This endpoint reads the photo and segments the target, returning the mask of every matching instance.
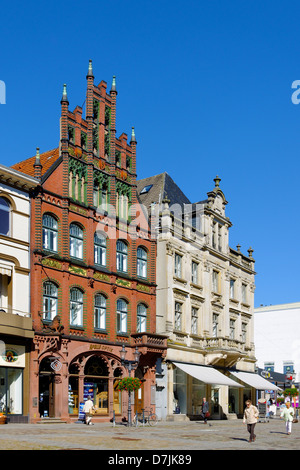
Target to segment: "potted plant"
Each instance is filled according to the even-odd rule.
[[[116,388],[116,390],[121,391],[126,390],[124,391],[129,391],[131,392],[139,389],[142,385],[142,383],[140,379],[132,377],[126,377],[122,379],[121,379]]]
[[[0,412],[0,425],[5,424],[7,423],[7,419],[6,415],[2,412]]]

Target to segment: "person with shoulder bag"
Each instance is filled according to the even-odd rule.
[[[247,400],[246,403],[246,407],[244,411],[243,421],[244,425],[246,422],[247,426],[247,429],[250,435],[249,442],[254,442],[256,438],[256,436],[254,433],[255,425],[256,425],[259,414],[257,407],[252,404],[251,400]]]

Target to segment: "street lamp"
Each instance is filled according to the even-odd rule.
[[[140,354],[141,354],[138,350],[137,346],[136,346],[134,354],[134,360],[129,360],[125,359],[127,352],[125,348],[125,347],[124,343],[121,350],[120,351],[121,364],[127,368],[128,372],[130,378],[131,376],[131,371],[135,370],[137,367],[139,362]],[[128,390],[128,426],[132,426],[131,411],[131,390]]]

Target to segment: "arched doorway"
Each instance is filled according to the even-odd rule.
[[[60,363],[57,357],[46,357],[41,361],[39,371],[39,411],[40,417],[55,417],[55,385],[57,381],[57,377],[55,372],[57,368]]]
[[[108,414],[108,400],[109,378],[109,372],[108,367],[104,360],[100,357],[96,356],[92,356],[87,362],[84,369],[84,402],[90,394],[95,406],[97,414],[101,415]]]
[[[114,411],[116,415],[121,415],[122,411],[122,393],[116,389],[124,371],[118,360],[114,357],[96,353],[91,355],[82,354],[74,359],[69,366],[69,381],[68,385],[69,391],[69,415],[73,417],[81,415],[81,410],[89,395],[93,401],[95,409],[95,418],[112,416]]]

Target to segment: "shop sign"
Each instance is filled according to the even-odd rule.
[[[2,344],[0,356],[0,366],[13,367],[25,367],[25,346],[16,345],[12,345],[1,342]]]

